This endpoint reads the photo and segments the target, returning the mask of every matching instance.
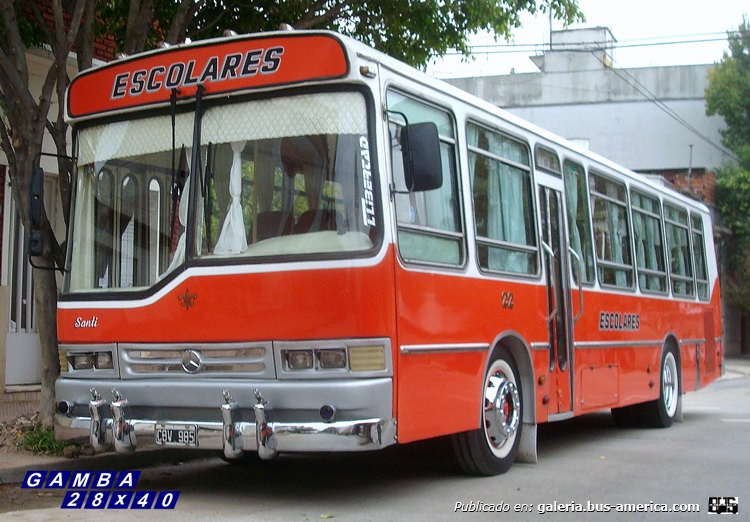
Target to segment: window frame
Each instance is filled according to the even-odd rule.
[[[535,147],[533,156],[534,158],[533,162],[535,169],[539,170],[559,178],[563,178],[563,173],[562,164],[560,160],[560,155],[553,149],[543,145],[537,144]],[[555,170],[539,163],[538,158],[545,155],[552,157],[556,158],[558,170]]]
[[[627,182],[615,178],[595,169],[589,169],[588,176],[589,209],[592,225],[592,245],[594,249],[594,255],[596,270],[596,276],[600,287],[624,291],[634,292],[637,287],[635,279],[636,272],[634,264],[632,223],[630,217],[630,200]],[[628,238],[624,243],[628,246],[630,256],[630,264],[620,263],[599,258],[595,243],[594,230],[594,206],[593,198],[597,198],[624,209]],[[592,190],[592,181],[593,177],[621,186],[626,201]],[[602,268],[624,272],[626,276],[629,271],[632,282],[628,285],[611,284],[604,281]]]
[[[461,270],[466,268],[468,261],[467,232],[461,170],[458,151],[459,147],[457,120],[452,110],[448,107],[419,96],[395,84],[391,84],[384,89],[385,117],[391,189],[392,213],[395,229],[394,240],[398,257],[404,265],[423,266]],[[397,195],[411,195],[416,193],[397,189],[395,179],[391,124],[403,128],[403,118],[398,112],[389,108],[387,95],[391,92],[430,109],[444,113],[450,122],[453,136],[442,134],[438,124],[438,134],[440,145],[448,147],[451,164],[447,168],[454,184],[455,203],[457,232],[421,225],[414,225],[400,222],[396,200]],[[406,257],[402,254],[400,231],[454,242],[458,245],[459,263],[454,263]],[[413,120],[408,123],[419,123]]]
[[[657,220],[660,228],[659,232],[662,244],[662,262],[666,271],[662,272],[651,269],[640,268],[638,265],[638,250],[635,244],[636,239],[635,228],[633,224],[633,235],[632,240],[635,247],[634,252],[636,276],[638,282],[637,286],[641,293],[660,295],[670,295],[670,277],[667,259],[666,258],[666,240],[663,206],[659,196],[651,194],[637,188],[630,187],[630,206],[631,214],[630,218],[633,222],[633,212],[637,212],[645,216],[653,218]],[[664,277],[664,282],[665,290],[661,291],[642,287],[640,283],[640,274],[648,276]],[[651,199],[658,206],[659,214],[656,214],[633,204],[633,193],[638,194],[639,197]]]
[[[476,202],[474,198],[474,185],[471,178],[470,169],[467,173],[469,180],[469,190],[472,204],[471,209],[475,247],[474,252],[476,264],[481,273],[510,277],[516,277],[526,279],[538,279],[541,275],[539,225],[539,219],[535,193],[536,184],[533,167],[535,159],[530,145],[525,139],[515,136],[477,118],[468,118],[464,126],[467,133],[470,125],[479,128],[520,145],[526,151],[529,164],[525,165],[493,153],[480,147],[470,145],[467,136],[467,160],[471,161],[468,155],[475,154],[492,161],[496,161],[527,173],[529,205],[531,213],[529,222],[525,228],[532,234],[533,246],[493,239],[479,234],[477,226]],[[480,264],[479,246],[497,249],[501,249],[507,252],[515,252],[534,255],[528,259],[533,260],[535,272],[523,272],[495,269]]]
[[[692,247],[693,268],[695,283],[695,293],[698,299],[702,301],[710,301],[711,295],[711,287],[709,283],[708,260],[706,249],[705,232],[703,216],[695,212],[689,212],[689,217]],[[701,237],[701,250],[704,270],[706,275],[706,279],[699,279],[697,266],[695,234]],[[706,289],[706,296],[702,297],[698,289],[700,284],[704,284]],[[693,228],[693,219],[696,218],[700,220],[700,230]]]
[[[569,215],[567,190],[568,186],[565,180],[565,168],[567,163],[581,169],[583,182],[582,187],[582,191],[577,184],[575,188],[578,197],[585,201],[586,208],[585,209],[586,219],[584,223],[585,231],[588,232],[589,248],[585,249],[583,244],[581,245],[582,249],[580,253],[581,257],[581,266],[585,271],[586,263],[586,254],[590,255],[591,266],[593,270],[592,278],[582,281],[576,281],[574,272],[571,281],[580,288],[585,287],[594,288],[597,283],[597,268],[593,237],[593,216],[591,210],[589,188],[589,171],[580,160],[565,156],[561,164],[562,170],[562,177],[564,185],[565,214],[568,220],[567,227],[568,244],[572,247],[571,240],[571,224],[577,228],[578,224],[577,215],[572,217]]]
[[[670,276],[670,292],[673,297],[682,299],[695,300],[696,296],[695,272],[692,264],[690,264],[690,275],[688,276],[677,274],[672,270],[671,246],[669,242],[669,235],[667,232],[667,225],[678,227],[682,229],[686,232],[687,244],[688,251],[687,262],[692,263],[693,254],[690,221],[690,213],[687,208],[678,203],[664,201],[664,214],[663,218],[664,224],[664,231],[669,257],[667,260],[668,269]],[[667,213],[669,208],[685,214],[687,222],[684,224],[669,218]],[[679,293],[675,292],[675,281],[687,282],[691,284],[691,293]]]

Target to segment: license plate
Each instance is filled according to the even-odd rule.
[[[198,446],[197,435],[197,426],[193,424],[156,424],[155,429],[155,442],[160,445],[181,446]]]

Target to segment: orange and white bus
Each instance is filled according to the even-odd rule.
[[[325,31],[288,31],[229,37],[176,46],[122,59],[79,74],[69,88],[66,111],[74,132],[75,173],[65,281],[58,312],[61,372],[57,385],[56,437],[89,440],[97,451],[178,446],[220,450],[228,460],[246,455],[269,459],[281,452],[376,450],[394,444],[450,435],[458,462],[467,473],[489,475],[505,472],[515,460],[536,461],[536,425],[610,408],[617,423],[664,427],[681,418],[681,395],[706,385],[721,375],[722,355],[719,292],[710,213],[702,204],[621,167],[351,39]]]

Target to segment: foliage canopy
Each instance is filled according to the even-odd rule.
[[[422,66],[433,56],[444,55],[451,47],[466,55],[470,53],[468,38],[478,31],[489,30],[501,38],[510,38],[512,29],[521,26],[520,14],[552,11],[553,16],[564,21],[566,25],[584,19],[575,0],[425,0],[417,2],[409,0],[317,0],[292,0],[281,2],[274,0],[197,0],[185,14],[185,22],[181,30],[169,35],[166,30],[175,18],[182,3],[178,0],[140,0],[143,4],[153,2],[153,23],[149,26],[143,47],[133,47],[127,40],[128,17],[133,1],[111,0],[97,12],[104,24],[100,30],[114,35],[119,49],[131,52],[154,47],[161,39],[173,43],[189,38],[194,40],[220,36],[226,28],[242,33],[276,30],[283,22],[297,29],[328,29],[352,36],[390,55],[416,66]]]
[[[750,23],[745,15],[738,29],[728,33],[729,51],[709,74],[709,85],[706,91],[707,115],[721,115],[725,121],[727,127],[721,131],[723,144],[737,156],[739,163],[726,165],[718,171],[715,197],[717,209],[721,215],[724,226],[732,233],[722,241],[726,255],[726,277],[723,283],[723,289],[726,297],[745,312],[750,312],[750,280],[747,276],[750,271],[750,58]]]

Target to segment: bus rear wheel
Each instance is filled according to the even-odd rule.
[[[679,365],[675,349],[670,345],[665,345],[662,353],[660,379],[660,394],[658,399],[646,403],[638,404],[612,409],[612,415],[616,425],[623,427],[638,427],[665,428],[671,426],[678,412],[681,390]]]
[[[644,426],[656,428],[665,428],[671,426],[677,413],[680,399],[681,388],[680,381],[680,374],[675,349],[670,345],[666,345],[662,353],[660,379],[660,395],[658,399],[642,405],[640,415]]]
[[[493,355],[484,380],[484,397],[481,414],[481,425],[479,429],[453,435],[452,440],[454,452],[459,465],[466,474],[489,476],[505,473],[511,466],[516,456],[521,438],[522,422],[522,409],[520,379],[514,359],[506,349],[500,349]]]

